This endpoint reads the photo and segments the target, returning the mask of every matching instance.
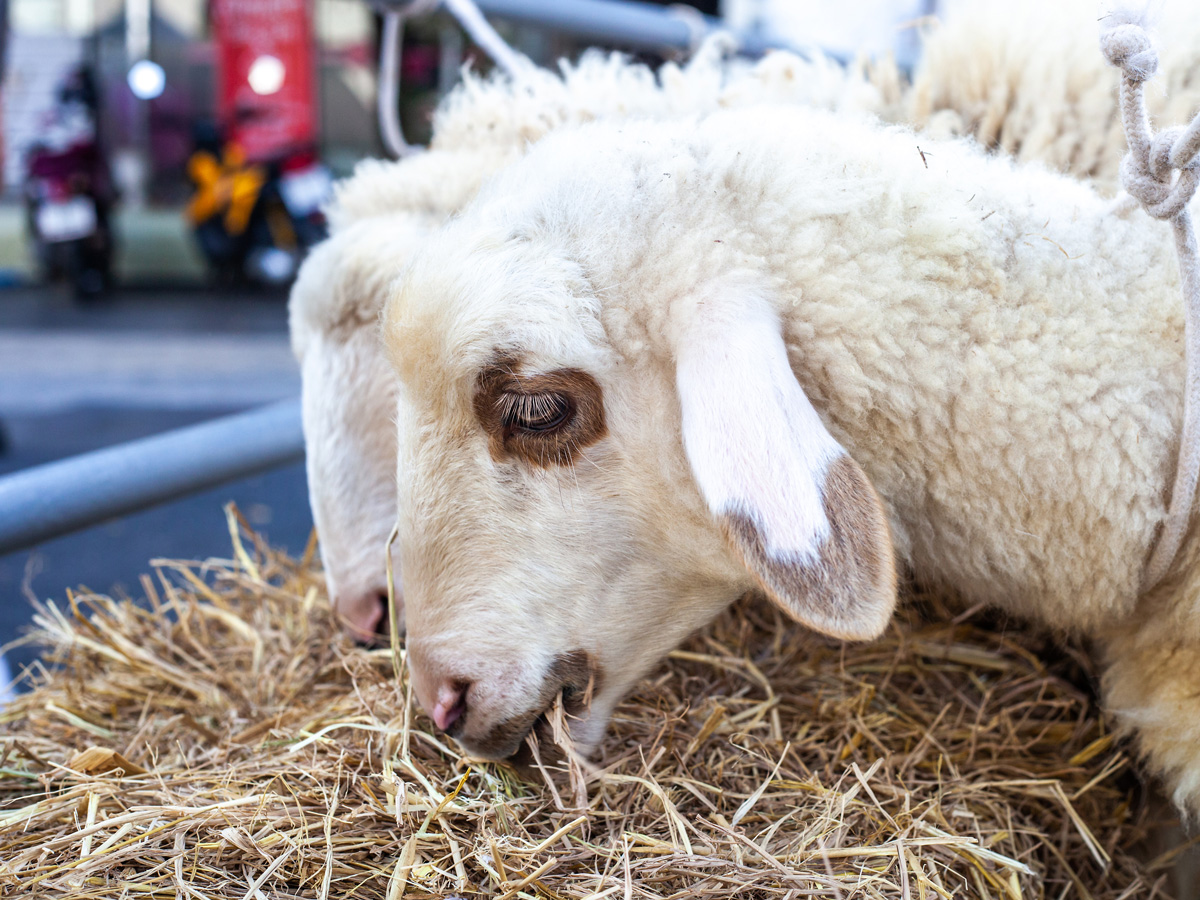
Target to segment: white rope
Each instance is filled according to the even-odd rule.
[[[1144,572],[1142,588],[1147,591],[1161,580],[1173,563],[1188,527],[1200,470],[1200,254],[1187,204],[1195,194],[1200,180],[1200,114],[1186,128],[1172,128],[1153,135],[1144,101],[1144,83],[1157,73],[1158,57],[1141,16],[1122,10],[1102,19],[1101,48],[1109,62],[1123,71],[1119,100],[1129,151],[1120,168],[1125,190],[1153,217],[1171,222],[1178,252],[1185,317],[1186,374],[1183,423],[1175,477],[1166,519]]]
[[[380,132],[386,149],[393,157],[401,159],[419,152],[423,149],[420,145],[412,145],[406,141],[399,119],[399,72],[404,21],[408,11],[388,11],[384,17],[377,89],[377,113],[380,124]]]
[[[483,49],[493,61],[509,75],[513,77],[533,67],[533,63],[525,56],[512,49],[495,30],[483,15],[473,0],[443,0],[446,7],[479,47]]]
[[[534,66],[528,58],[512,49],[487,21],[473,0],[411,0],[401,3],[396,0],[376,0],[384,12],[384,18],[378,78],[377,111],[382,138],[386,149],[395,158],[404,158],[423,151],[423,146],[408,143],[401,127],[398,107],[400,72],[404,23],[408,18],[431,13],[443,3],[476,44],[482,48],[495,63],[512,78]]]

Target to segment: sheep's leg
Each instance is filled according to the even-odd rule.
[[[1138,617],[1099,636],[1106,667],[1103,678],[1104,701],[1123,729],[1134,735],[1138,748],[1153,773],[1163,779],[1167,792],[1193,827],[1200,823],[1200,627],[1190,603],[1176,603],[1173,609],[1139,610]]]

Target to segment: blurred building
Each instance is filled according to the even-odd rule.
[[[251,131],[311,133],[322,158],[337,174],[347,173],[355,160],[381,152],[375,113],[375,70],[380,30],[378,17],[364,0],[0,0],[0,22],[7,5],[8,41],[0,96],[4,186],[10,194],[20,185],[24,152],[43,128],[57,88],[73,68],[85,63],[93,72],[99,95],[101,140],[126,206],[136,207],[144,201],[179,203],[189,191],[183,168],[205,123],[229,125],[231,114]],[[856,49],[896,52],[903,63],[915,46],[914,22],[934,8],[935,0],[854,0],[849,4],[831,4],[821,0],[691,0],[688,4],[709,15],[722,13],[737,30],[769,32],[795,45],[815,45],[849,54]],[[449,15],[439,14],[412,20],[406,29],[402,68],[401,116],[406,135],[419,142],[428,138],[429,118],[439,96],[452,86],[464,61],[487,67]],[[245,88],[249,71],[219,29],[222,5],[238,9],[247,41],[270,40],[302,8],[306,37],[303,55],[273,62],[293,69],[284,92],[259,102]],[[500,26],[506,38],[538,62],[576,53],[580,45],[536,28]],[[139,74],[148,78],[141,100],[132,88],[131,69],[137,62],[148,63]],[[220,80],[224,69],[235,69],[243,89],[239,96]],[[307,86],[293,91],[297,63],[308,73]],[[281,73],[268,68],[258,74],[269,80]]]
[[[175,202],[188,190],[182,174],[199,123],[216,122],[220,106],[218,42],[214,40],[214,0],[8,0],[8,42],[3,84],[4,185],[9,191],[19,186],[23,151],[37,136],[58,87],[73,68],[85,62],[92,70],[99,88],[102,140],[127,203],[146,199]],[[374,112],[376,23],[368,5],[359,0],[299,0],[306,7],[311,39],[311,110],[319,152],[337,170],[346,168],[356,159],[379,151]],[[131,66],[142,59],[154,64],[162,74],[161,88],[151,82],[153,96],[139,100],[130,83]],[[264,10],[279,3],[248,0]]]

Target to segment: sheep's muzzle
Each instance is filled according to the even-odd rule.
[[[603,668],[586,650],[578,649],[556,655],[548,668],[541,690],[527,711],[502,721],[482,737],[474,737],[464,742],[472,752],[488,758],[501,759],[510,757],[517,753],[526,737],[540,721],[544,722],[546,713],[561,695],[564,709],[568,716],[579,716],[589,708],[595,692],[600,689],[603,679]],[[463,716],[448,732],[461,741],[467,716]]]

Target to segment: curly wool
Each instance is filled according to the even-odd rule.
[[[669,471],[680,450],[668,335],[703,286],[752,274],[774,299],[795,377],[833,435],[867,473],[886,505],[898,555],[921,581],[1047,624],[1099,637],[1110,662],[1105,684],[1113,706],[1184,807],[1200,809],[1200,704],[1195,668],[1152,657],[1167,635],[1177,661],[1200,659],[1200,603],[1189,568],[1144,596],[1138,591],[1148,548],[1164,516],[1164,489],[1172,473],[1182,410],[1179,284],[1171,239],[1159,222],[1113,217],[1098,192],[1069,179],[983,155],[963,143],[918,144],[906,130],[872,128],[799,108],[716,113],[697,123],[594,125],[553,134],[489,184],[469,209],[423,246],[385,315],[385,338],[394,364],[422,412],[422,442],[462,431],[454,403],[497,347],[560,367],[600,366],[613,441],[588,450],[603,467],[603,501],[561,485],[550,501],[595,521],[661,522],[662,529],[694,518],[686,476],[670,491],[644,485],[644,470]],[[504,535],[529,535],[524,517],[550,515],[544,508],[476,510],[465,456],[424,446],[409,460],[437,459],[456,472],[455,508],[421,513],[446,542],[441,552],[470,559],[496,552],[484,536],[446,524],[461,510],[505,520]],[[642,459],[621,437],[652,422],[663,433],[655,460]],[[566,560],[571,590],[549,589],[554,597],[595,597],[586,565]],[[667,570],[680,548],[642,547],[646,559]],[[608,358],[643,381],[624,385]],[[608,537],[593,533],[585,543],[600,555]],[[522,583],[522,597],[542,595],[542,585]],[[1196,559],[1194,528],[1182,559]],[[686,606],[669,611],[680,624],[691,614]],[[447,597],[439,582],[420,588]]]
[[[958,1],[950,5],[945,18],[924,37],[922,53],[906,100],[903,120],[938,137],[970,136],[989,150],[1092,181],[1106,194],[1115,194],[1119,187],[1119,168],[1127,148],[1116,100],[1120,76],[1097,50],[1097,3],[1093,0],[1019,0],[1001,4]],[[1161,11],[1160,29],[1171,36],[1161,51],[1159,80],[1147,95],[1149,111],[1156,121],[1168,123],[1187,121],[1200,109],[1200,14],[1190,0],[1170,0]]]
[[[471,197],[485,178],[522,154],[526,148],[559,127],[605,119],[664,118],[768,102],[793,102],[867,115],[897,110],[902,92],[899,70],[887,62],[846,68],[823,56],[808,61],[788,52],[773,52],[755,64],[727,57],[732,46],[726,36],[718,35],[706,41],[685,66],[667,62],[656,72],[622,54],[587,50],[577,62],[561,61],[557,72],[534,67],[512,75],[495,71],[485,76],[467,70],[461,83],[443,99],[434,115],[430,151],[401,161],[366,160],[357,166],[353,177],[340,183],[328,212],[334,233],[358,218],[404,210],[435,211],[449,216]]]

